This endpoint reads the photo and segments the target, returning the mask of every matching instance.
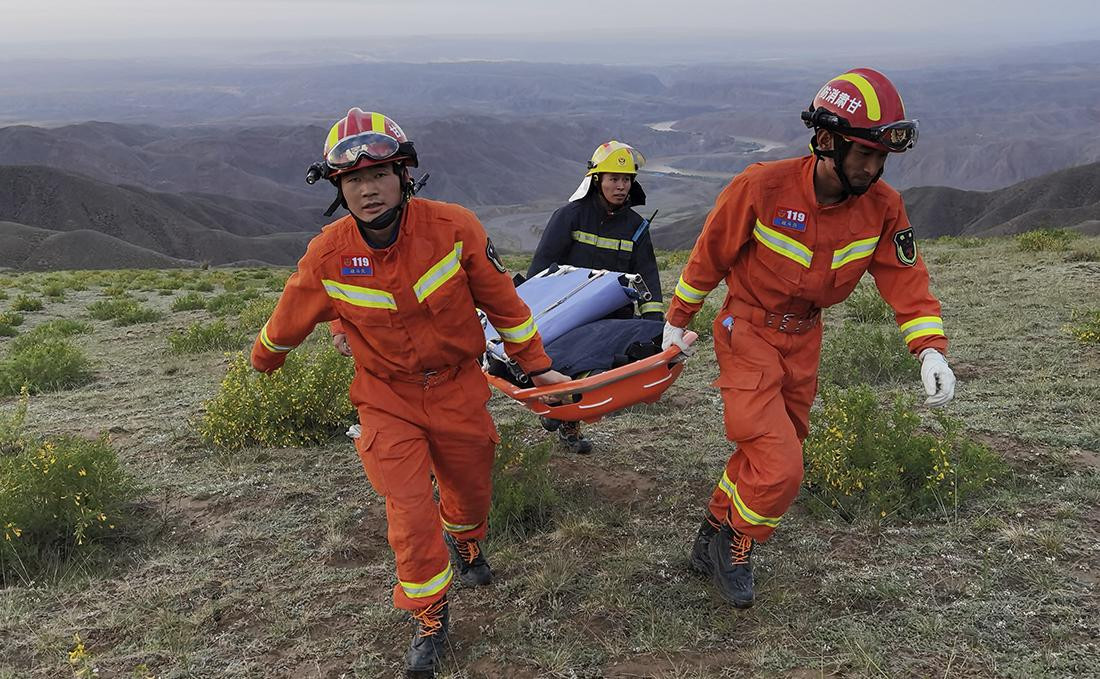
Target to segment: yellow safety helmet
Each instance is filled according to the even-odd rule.
[[[596,149],[588,163],[588,175],[600,173],[617,173],[634,174],[645,165],[645,157],[630,145],[614,140],[612,140],[603,144]]]
[[[586,175],[570,199],[571,202],[583,198],[591,189],[593,175],[608,173],[612,173],[636,175],[638,171],[645,165],[645,156],[629,145],[615,140],[611,140],[597,147],[587,165]]]

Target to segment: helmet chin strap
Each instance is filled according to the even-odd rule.
[[[829,158],[833,160],[833,167],[842,187],[842,200],[850,196],[858,196],[867,192],[873,184],[881,178],[884,168],[880,168],[879,172],[875,175],[867,185],[858,187],[853,186],[843,167],[843,162],[854,142],[846,140],[839,134],[831,133],[833,144],[833,150],[824,150],[818,147],[816,134],[811,141],[811,147],[815,155],[819,158]]]

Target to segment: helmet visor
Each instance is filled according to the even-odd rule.
[[[914,147],[918,137],[918,120],[903,120],[886,125],[873,128],[846,128],[841,130],[841,134],[867,140],[881,145],[893,152],[901,152]]]
[[[327,165],[334,170],[346,169],[354,166],[364,156],[372,160],[382,161],[392,157],[398,153],[401,143],[396,139],[388,135],[376,132],[366,132],[343,139],[331,148],[325,158]]]

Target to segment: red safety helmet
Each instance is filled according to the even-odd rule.
[[[906,119],[903,101],[893,83],[880,72],[867,68],[855,68],[830,80],[818,92],[808,110],[800,114],[807,127],[824,129],[844,137],[848,140],[881,151],[899,153],[914,147],[918,134],[918,121]]]
[[[324,178],[331,179],[343,174],[366,167],[391,162],[402,161],[406,167],[418,167],[417,155],[412,143],[406,136],[400,126],[389,117],[377,112],[366,112],[356,107],[349,110],[347,115],[332,125],[326,138],[323,151]]]

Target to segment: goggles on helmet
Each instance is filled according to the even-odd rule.
[[[918,120],[904,120],[886,125],[873,128],[848,128],[839,131],[844,135],[870,141],[884,146],[891,151],[900,152],[913,148],[918,138]]]
[[[803,112],[801,116],[807,127],[820,127],[847,137],[858,138],[878,144],[894,152],[900,152],[913,148],[918,138],[919,120],[903,120],[871,128],[861,128],[851,127],[849,121],[821,107]]]
[[[400,141],[386,134],[375,132],[366,132],[343,139],[330,149],[325,158],[326,164],[333,170],[340,170],[350,168],[357,164],[364,156],[374,161],[384,161],[398,154],[401,147]]]

